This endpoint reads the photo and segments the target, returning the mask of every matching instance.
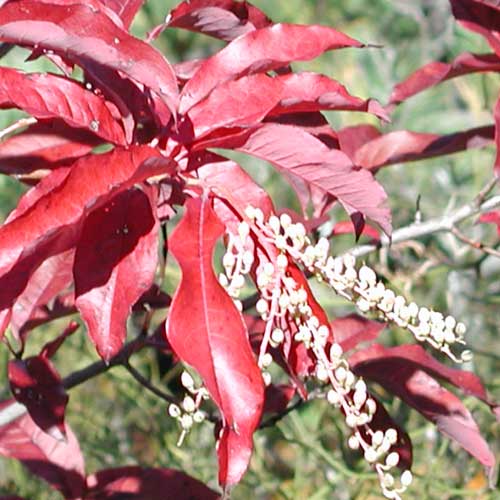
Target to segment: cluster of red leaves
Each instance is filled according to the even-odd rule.
[[[387,120],[387,112],[377,102],[352,96],[339,82],[321,74],[291,72],[290,62],[315,58],[326,51],[348,47],[362,48],[364,44],[328,27],[272,23],[260,10],[245,2],[230,0],[194,0],[182,3],[150,35],[151,40],[167,27],[188,29],[227,41],[225,48],[205,59],[171,65],[152,45],[131,36],[127,30],[142,1],[134,0],[16,0],[0,2],[0,41],[31,49],[31,58],[46,57],[61,69],[61,75],[28,73],[0,66],[0,108],[19,108],[35,119],[28,127],[0,143],[0,171],[33,185],[0,229],[0,335],[9,327],[23,347],[8,367],[13,395],[29,413],[0,427],[0,454],[16,458],[68,498],[112,498],[127,491],[133,498],[158,498],[169,487],[175,497],[213,498],[214,493],[182,473],[166,469],[119,468],[86,476],[78,442],[63,419],[68,396],[50,358],[76,326],[72,325],[53,343],[47,345],[37,357],[21,358],[32,328],[56,318],[79,311],[99,355],[108,362],[122,349],[126,336],[126,321],[134,306],[166,307],[168,297],[155,301],[159,226],[166,223],[180,206],[185,206],[184,216],[167,243],[182,270],[182,279],[168,312],[166,337],[177,356],[197,370],[221,414],[218,448],[220,483],[225,486],[237,483],[245,472],[252,452],[252,439],[264,409],[276,411],[288,404],[296,389],[264,388],[250,341],[260,326],[249,327],[213,274],[212,257],[216,240],[243,219],[247,205],[258,207],[267,215],[274,211],[269,197],[235,162],[210,151],[213,147],[238,151],[268,161],[291,182],[304,208],[311,204],[319,217],[336,201],[351,215],[353,231],[378,238],[378,232],[364,223],[367,217],[388,234],[392,228],[384,191],[372,173],[391,163],[453,152],[498,138],[494,125],[443,137],[402,131],[383,135],[375,128],[366,126],[334,131],[320,111],[325,110],[360,110]],[[472,418],[460,400],[435,380],[442,379],[490,404],[481,383],[474,375],[446,368],[415,345],[389,349],[375,344],[350,356],[353,371],[378,383],[419,411],[490,468],[495,460]],[[499,70],[498,34],[491,25],[493,12],[498,20],[499,9],[481,1],[452,1],[455,16],[468,27],[486,36],[496,54],[463,56],[450,65],[435,62],[395,88],[391,101],[395,104],[439,81],[475,71]],[[335,339],[348,350],[377,336],[382,327],[355,316],[333,321]],[[304,362],[298,349],[287,353],[283,362],[299,389]],[[380,405],[379,427],[396,426]],[[307,288],[305,275],[291,262],[290,273]],[[406,465],[411,464],[411,443],[401,444]],[[83,69],[83,83],[70,77],[74,65]],[[321,319],[326,316],[311,295],[311,303]],[[104,144],[113,146],[108,153],[94,149]],[[350,230],[346,225],[335,228],[334,235]],[[270,404],[277,393],[282,404]]]

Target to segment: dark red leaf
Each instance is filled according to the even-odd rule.
[[[472,148],[481,147],[490,144],[494,133],[494,127],[489,126],[475,128],[460,132],[444,135],[414,132],[403,130],[391,132],[376,137],[361,145],[357,144],[358,148],[353,152],[354,146],[349,145],[351,132],[355,132],[355,127],[346,136],[339,130],[339,140],[343,151],[345,147],[350,150],[352,159],[355,164],[374,171],[384,166],[409,161],[415,161],[438,156],[450,154]]]
[[[309,112],[323,110],[343,110],[369,112],[389,122],[389,115],[378,102],[372,99],[365,100],[351,95],[343,85],[327,76],[315,73],[304,72],[279,75],[275,79],[283,83],[281,100],[278,106],[270,113],[272,114]]]
[[[205,61],[193,77],[185,86],[181,94],[180,112],[184,114],[195,104],[203,99],[217,86],[227,81],[235,79],[250,73],[264,72],[281,67],[293,61],[313,59],[328,50],[346,47],[363,47],[361,43],[337,31],[327,27],[314,25],[306,26],[287,24],[275,24],[275,25],[250,32],[234,40],[216,54]]]
[[[496,461],[487,444],[480,434],[478,427],[470,413],[456,396],[439,385],[433,377],[440,377],[466,392],[488,402],[485,391],[477,377],[471,373],[449,368],[435,360],[419,346],[404,345],[393,348],[385,348],[380,345],[374,344],[368,348],[358,351],[349,358],[349,364],[357,375],[375,381],[410,405],[435,424],[442,433],[452,438],[487,467],[492,467]]]
[[[362,317],[356,314],[350,314],[343,317],[339,317],[333,320],[330,324],[333,334],[336,343],[340,344],[344,352],[348,351],[357,347],[360,343],[376,339],[385,327],[385,324]]]
[[[85,496],[86,500],[144,500],[164,500],[168,498],[179,500],[191,500],[198,499],[215,500],[220,498],[218,494],[199,481],[178,470],[163,468],[143,468],[136,466],[130,466],[111,469],[101,470],[87,477],[87,492]]]
[[[76,248],[74,270],[76,305],[87,326],[89,335],[99,354],[104,360],[109,361],[121,348],[126,337],[126,322],[132,307],[136,302],[152,285],[158,260],[158,223],[154,208],[156,200],[151,192],[146,193],[138,189],[133,189],[119,194],[104,205],[90,213],[83,224],[79,241]]]
[[[51,257],[44,261],[35,271],[30,278],[26,287],[17,299],[13,307],[11,325],[13,329],[17,334],[22,331],[26,323],[33,318],[38,307],[48,304],[54,297],[71,284],[73,280],[72,272],[74,257],[74,250],[69,250],[60,254]]]
[[[61,53],[66,58],[84,67],[88,61],[121,72],[136,81],[149,87],[161,97],[173,113],[177,106],[177,85],[175,75],[169,63],[157,50],[120,29],[108,16],[91,5],[79,4],[66,6],[62,5],[54,5],[50,8],[36,1],[22,0],[5,4],[0,10],[0,39],[7,42],[28,46],[35,46]]]
[[[499,30],[500,24],[500,6],[491,2],[483,0],[450,0],[453,15],[463,27],[480,34],[485,37],[488,42],[495,52],[500,56],[500,34]]]
[[[40,355],[21,360],[11,360],[8,365],[8,374],[11,391],[18,402],[26,406],[29,414],[35,423],[45,432],[56,439],[63,440],[66,433],[64,422],[65,409],[69,399],[65,391],[60,377],[52,363],[45,357]]]
[[[286,410],[287,406],[293,398],[296,392],[296,388],[290,385],[281,384],[279,385],[271,384],[265,388],[265,400],[263,413],[281,413]]]
[[[352,221],[341,221],[336,223],[330,235],[331,237],[339,235],[348,234],[355,234],[355,228]],[[380,242],[380,235],[378,230],[368,224],[365,224],[360,234],[371,238],[374,243]]]
[[[264,74],[256,74],[243,77],[235,81],[224,82],[213,90],[208,97],[190,109],[188,115],[193,125],[195,138],[199,138],[221,127],[247,127],[260,122],[278,103],[282,98],[283,85],[280,79],[270,77]]]
[[[498,209],[497,211],[493,211],[489,212],[483,214],[479,217],[478,222],[483,223],[488,223],[495,224],[497,227],[497,233],[500,238],[500,212]]]
[[[25,287],[32,273],[47,258],[62,252],[75,245],[85,216],[92,210],[96,209],[121,191],[125,190],[151,176],[168,172],[169,160],[161,158],[158,151],[145,146],[134,146],[126,150],[116,150],[100,155],[95,155],[83,158],[74,163],[69,173],[56,171],[48,177],[56,176],[59,183],[56,191],[50,191],[39,199],[23,213],[0,228],[0,246],[2,250],[0,257],[0,310],[9,307]],[[49,185],[51,178],[44,184]]]
[[[71,321],[61,334],[52,341],[45,344],[40,354],[41,357],[48,359],[52,358],[66,339],[67,337],[71,335],[78,329],[79,325],[76,321]]]
[[[296,127],[269,123],[265,123],[240,134],[211,141],[211,146],[238,150],[270,162],[287,175],[295,177],[337,198],[342,204],[349,214],[360,212],[374,221],[387,233],[391,233],[390,212],[386,205],[387,196],[382,188],[367,170],[356,170],[347,156],[339,150],[331,150],[316,138]]]
[[[390,104],[398,104],[416,94],[447,80],[464,75],[481,72],[487,72],[491,71],[496,72],[500,72],[500,58],[495,54],[482,54],[462,53],[450,63],[436,62],[432,62],[417,70],[403,81],[395,86],[390,97]]]
[[[37,118],[58,118],[63,120],[72,127],[81,128],[95,134],[109,142],[122,145],[126,143],[122,127],[114,119],[104,100],[75,82],[64,77],[45,73],[26,73],[10,68],[0,67],[0,108],[19,108]]]
[[[165,27],[175,27],[182,28],[212,36],[223,40],[230,41],[250,31],[270,25],[271,21],[262,11],[245,1],[223,0],[189,0],[181,3],[169,13]]]
[[[197,169],[198,176],[206,188],[216,193],[221,198],[226,202],[216,199],[214,201],[214,209],[218,217],[230,231],[237,235],[237,226],[243,217],[246,209],[249,205],[261,209],[267,219],[274,211],[272,202],[267,192],[263,189],[236,163],[221,156],[210,153],[204,153],[202,157],[203,165]],[[235,210],[239,215],[237,217]]]
[[[24,131],[0,142],[0,172],[7,174],[14,174],[18,175],[27,174],[42,169],[53,169],[88,153],[102,141],[81,129],[72,129],[62,122],[54,121],[50,123],[38,123],[29,127]]]
[[[29,415],[25,414],[11,422],[0,427],[0,455],[17,459],[34,474],[42,478],[61,493],[68,500],[81,498],[85,488],[85,481],[84,460],[77,440],[70,427],[66,424],[66,441],[59,441],[45,433],[35,424]],[[12,400],[2,402],[1,409],[12,404]]]
[[[181,360],[193,366],[200,374],[212,398],[222,412],[223,422],[218,445],[219,467],[219,480],[222,485],[232,485],[239,481],[247,468],[252,450],[252,435],[259,423],[263,407],[264,390],[261,375],[251,349],[246,328],[241,315],[232,300],[218,282],[212,268],[213,251],[216,242],[223,232],[224,227],[213,212],[207,197],[188,200],[184,216],[169,240],[170,249],[182,269],[182,279],[173,299],[166,325],[167,339]]]
[[[108,7],[118,14],[123,23],[123,26],[127,29],[132,22],[136,14],[140,9],[145,0],[100,0],[102,4],[106,5]]]

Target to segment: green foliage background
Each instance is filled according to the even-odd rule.
[[[458,27],[450,17],[448,0],[276,0],[272,2],[257,0],[253,2],[276,21],[328,24],[366,42],[384,45],[379,49],[335,51],[295,68],[319,71],[342,81],[353,94],[387,101],[392,86],[418,67],[432,60],[448,61],[462,51],[490,51],[482,39]],[[180,468],[216,488],[216,465],[212,427],[208,423],[194,429],[180,448],[175,445],[179,432],[178,425],[167,416],[165,404],[138,386],[123,368],[115,368],[100,377],[71,391],[67,419],[79,437],[89,473],[102,468],[134,464]],[[346,450],[342,415],[318,401],[304,405],[271,428],[256,433],[256,450],[248,473],[233,493],[233,499],[372,499],[381,498],[376,478],[356,455]],[[499,346],[500,260],[493,257],[484,258],[447,235],[427,237],[417,244],[370,256],[368,260],[394,287],[419,303],[450,312],[469,324],[468,340],[477,356],[467,369],[473,369],[481,376],[492,395],[499,399]],[[388,192],[396,229],[413,221],[419,194],[423,218],[439,215],[470,200],[492,176],[493,147],[434,160],[388,167],[377,176]],[[383,392],[377,391],[389,411],[409,432],[414,442],[416,479],[406,498],[425,499],[498,499],[498,492],[488,491],[482,469],[467,453],[437,433],[431,424]],[[491,110],[499,87],[498,76],[485,74],[457,79],[421,94],[398,108],[385,130],[407,129],[417,131],[446,133],[492,122]],[[55,499],[58,495],[12,460],[0,459],[0,494],[15,494],[39,500]],[[173,62],[208,55],[222,45],[218,41],[178,30],[166,31],[156,44]],[[54,360],[63,376],[98,359],[83,332],[83,327],[64,346]],[[296,206],[296,198],[269,166],[242,158],[242,163],[269,190],[278,207]],[[140,37],[161,21],[176,1],[149,0],[134,22],[133,32]],[[136,367],[156,384],[171,388],[179,372],[176,368],[165,373],[153,352],[146,352],[134,361]],[[466,397],[466,404],[480,423],[486,437],[498,453],[499,430],[486,406]],[[0,175],[0,221],[6,217],[24,188],[14,180]],[[24,63],[27,52],[17,48],[2,59],[0,63],[35,71],[54,68],[39,61]],[[33,332],[28,351],[35,353],[43,343],[61,331],[66,322],[62,321]],[[316,291],[332,317],[353,311],[351,307],[319,287]],[[328,113],[335,127],[376,121],[357,113]],[[498,243],[493,227],[473,226],[472,221],[462,229],[474,237]],[[404,333],[394,329],[385,331],[381,340],[389,345],[412,340]],[[173,263],[168,268],[167,288],[174,290],[179,272]],[[20,115],[16,112],[0,111],[0,129]],[[339,251],[355,244],[348,235],[336,241]],[[0,368],[5,375],[8,351],[0,350]],[[9,397],[7,382],[0,389],[3,399]],[[335,212],[332,221],[345,217]]]

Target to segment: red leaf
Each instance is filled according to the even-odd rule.
[[[500,24],[500,6],[495,5],[491,2],[483,0],[450,0],[453,15],[463,27],[470,30],[478,33],[485,37],[488,42],[495,52],[500,56],[500,34],[499,30]]]
[[[46,343],[43,348],[40,354],[43,358],[49,359],[53,357],[67,337],[73,334],[78,328],[79,324],[74,321],[71,321],[61,334],[52,341]]]
[[[484,389],[475,375],[455,369],[448,368],[432,358],[419,346],[406,345],[393,348],[385,348],[380,345],[374,344],[368,348],[357,352],[349,358],[349,363],[355,374],[377,382],[407,403],[436,425],[441,432],[453,439],[487,467],[492,467],[495,461],[494,456],[483,439],[471,414],[456,396],[439,385],[432,376],[443,378],[468,393],[488,402]]]
[[[415,161],[438,156],[450,154],[471,148],[480,147],[490,144],[493,137],[493,126],[485,126],[471,129],[461,132],[444,135],[414,132],[403,130],[391,132],[370,139],[365,144],[349,145],[352,134],[356,132],[356,127],[344,134],[343,130],[339,131],[339,139],[342,150],[350,150],[350,156],[355,164],[374,171],[384,166],[409,161]]]
[[[11,360],[8,365],[8,374],[11,390],[16,400],[26,406],[29,414],[38,427],[51,436],[59,440],[63,440],[66,433],[64,422],[65,409],[69,399],[65,391],[60,377],[52,363],[45,357],[40,355],[21,360]]]
[[[264,13],[250,3],[231,0],[190,0],[183,2],[171,11],[165,26],[182,28],[212,36],[223,40],[230,41],[252,30],[270,25],[271,21]]]
[[[354,225],[352,221],[341,221],[336,223],[329,237],[346,234],[355,234],[355,229]],[[368,224],[365,224],[360,234],[369,237],[376,243],[380,241],[380,235],[378,230]]]
[[[7,424],[0,427],[0,455],[17,459],[34,474],[42,478],[62,493],[67,500],[81,498],[84,492],[85,482],[84,460],[77,440],[70,427],[66,425],[67,441],[59,441],[40,430],[29,415],[24,415]],[[1,404],[2,409],[12,404],[12,399]]]
[[[235,79],[250,73],[264,72],[281,67],[292,61],[313,59],[328,50],[346,47],[363,47],[361,43],[333,29],[322,26],[306,26],[287,24],[275,24],[275,25],[247,33],[231,42],[223,49],[205,61],[193,77],[182,90],[179,111],[184,114],[195,104],[203,99],[217,86],[229,80]]]
[[[213,90],[209,96],[191,108],[188,115],[193,125],[195,138],[199,138],[221,127],[246,127],[260,122],[278,103],[282,96],[283,85],[280,79],[270,77],[264,74],[257,74],[243,77],[235,81],[224,82]]]
[[[500,238],[500,210],[496,210],[498,211],[494,211],[488,212],[483,214],[479,217],[478,222],[483,223],[488,223],[495,224],[497,227],[497,233]]]
[[[267,192],[263,189],[236,163],[221,156],[206,152],[202,157],[203,164],[197,170],[198,177],[205,187],[212,190],[226,202],[216,199],[214,201],[214,209],[218,217],[230,231],[237,235],[237,226],[243,217],[246,208],[251,205],[262,210],[265,218],[269,217],[274,211],[272,202]],[[234,212],[238,212],[239,218]]]
[[[389,122],[389,115],[378,102],[372,99],[365,100],[351,95],[344,86],[337,81],[320,74],[303,72],[277,76],[275,79],[283,83],[281,101],[271,114],[294,113],[307,112],[323,110],[345,110],[367,112],[371,113]]]
[[[344,352],[348,351],[357,347],[362,342],[370,341],[376,339],[385,327],[385,324],[362,317],[356,314],[350,314],[346,316],[337,318],[330,323],[335,341],[340,344]]]
[[[56,171],[52,174],[59,180],[63,177],[56,191],[50,192],[38,199],[30,208],[10,222],[0,228],[0,247],[3,251],[0,255],[0,310],[9,307],[25,287],[31,274],[46,259],[70,248],[75,245],[84,218],[91,210],[95,210],[118,193],[151,176],[166,173],[170,160],[160,158],[157,150],[144,146],[134,146],[126,150],[116,150],[100,155],[95,155],[83,158],[74,163],[69,173]],[[48,178],[46,185],[50,182]]]
[[[28,128],[24,131],[0,142],[0,173],[23,175],[41,169],[53,169],[64,163],[69,163],[73,160],[88,153],[102,141],[81,129],[72,129],[62,122],[54,121],[50,123],[38,123]]]
[[[155,197],[138,189],[134,189],[118,194],[106,204],[90,213],[83,225],[75,256],[74,270],[76,305],[88,328],[88,333],[99,354],[104,360],[109,361],[121,348],[126,337],[126,322],[133,305],[152,285],[158,260],[157,238],[159,225],[152,204],[156,206]]]
[[[167,338],[178,357],[194,367],[200,374],[206,387],[222,413],[223,425],[218,445],[219,465],[219,482],[224,485],[235,484],[240,480],[248,465],[252,450],[252,435],[259,422],[263,407],[263,397],[264,393],[262,379],[251,349],[246,329],[241,315],[214,275],[212,264],[214,246],[224,229],[211,208],[209,198],[188,199],[184,216],[169,240],[170,248],[182,270],[182,279],[173,299],[166,325]]]
[[[290,385],[281,384],[279,385],[271,384],[265,388],[265,401],[263,413],[281,413],[285,411],[288,405],[293,398],[296,392],[296,388]]]
[[[391,233],[390,210],[385,206],[387,197],[382,187],[378,184],[370,173],[364,170],[356,170],[347,156],[339,150],[331,150],[315,137],[293,126],[265,123],[238,135],[211,141],[211,146],[238,150],[271,162],[282,172],[299,179],[337,198],[350,214],[358,211],[373,220],[387,233]]]
[[[482,54],[462,53],[449,64],[441,62],[432,62],[417,70],[403,81],[395,86],[391,94],[389,103],[396,105],[412,96],[444,81],[460,76],[474,73],[491,71],[496,72],[500,72],[500,58],[495,54]]]
[[[11,323],[14,332],[18,333],[22,331],[26,323],[34,317],[35,312],[38,307],[45,305],[55,297],[59,293],[71,284],[72,280],[72,272],[74,257],[74,250],[69,250],[49,258],[41,264],[31,276],[26,287],[14,304],[13,309]]]
[[[140,9],[145,0],[100,0],[102,4],[106,5],[108,7],[118,14],[118,15],[122,21],[125,28],[128,29],[134,18],[136,14]]]
[[[178,500],[187,500],[198,499],[215,500],[219,498],[218,494],[199,481],[177,470],[164,468],[143,468],[136,466],[129,466],[112,469],[101,470],[87,477],[87,485],[88,491],[85,496],[85,500],[117,500],[121,499],[134,500],[163,500],[167,497]]]
[[[37,73],[26,73],[10,68],[0,67],[0,108],[19,108],[37,118],[58,118],[64,120],[69,126],[84,129],[99,136],[109,142],[122,145],[126,143],[123,130],[113,117],[104,100],[75,82],[64,77],[49,74]]]
[[[162,98],[173,112],[176,108],[178,91],[175,75],[169,63],[157,50],[145,43],[131,36],[114,24],[106,14],[89,5],[80,4],[74,5],[54,5],[49,8],[39,2],[22,0],[4,5],[0,10],[0,39],[12,43],[28,46],[35,46],[61,53],[66,58],[84,67],[89,63],[95,63],[120,72],[150,88]]]

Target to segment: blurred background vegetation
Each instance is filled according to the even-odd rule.
[[[464,30],[452,21],[447,0],[349,0],[254,0],[274,21],[327,24],[363,41],[384,46],[378,49],[346,50],[329,53],[312,62],[294,65],[296,69],[317,70],[341,81],[354,95],[376,98],[386,104],[393,85],[430,60],[449,61],[461,51],[489,52],[482,38]],[[206,423],[194,429],[180,448],[175,445],[180,429],[166,414],[165,404],[136,384],[124,368],[115,368],[100,377],[71,391],[67,419],[80,440],[89,473],[103,468],[133,464],[179,468],[216,488],[216,464],[212,426]],[[450,312],[469,325],[468,340],[476,356],[467,367],[480,375],[491,394],[499,399],[499,349],[500,259],[485,257],[447,235],[433,235],[414,243],[373,254],[366,259],[397,289],[419,304]],[[283,419],[275,427],[259,431],[255,437],[256,448],[249,472],[233,493],[233,499],[381,499],[377,480],[360,458],[346,449],[343,418],[320,401],[307,404]],[[411,223],[415,216],[417,198],[420,194],[423,219],[440,215],[471,200],[492,176],[493,147],[432,160],[388,167],[377,176],[389,194],[395,229]],[[392,416],[408,431],[414,443],[416,479],[406,497],[418,499],[499,499],[498,492],[488,491],[481,466],[455,444],[437,434],[433,426],[387,394],[378,392]],[[445,133],[492,123],[491,111],[499,86],[498,75],[484,74],[457,79],[427,91],[400,106],[383,129]],[[213,53],[222,43],[210,38],[178,30],[167,30],[155,44],[173,63]],[[0,494],[15,493],[30,499],[49,500],[58,495],[12,460],[0,459]],[[70,338],[56,356],[55,363],[63,376],[98,359],[95,352],[81,330]],[[298,206],[293,194],[269,166],[245,158],[241,163],[268,189],[278,207]],[[177,2],[170,0],[148,0],[133,24],[133,33],[140,37],[160,22]],[[153,352],[144,352],[133,361],[137,369],[156,384],[171,387],[180,372],[176,369],[165,372]],[[466,402],[493,448],[498,452],[499,429],[486,406],[466,397]],[[24,189],[16,180],[0,175],[0,221],[4,220]],[[24,63],[27,52],[17,48],[2,58],[1,63],[31,71],[54,70],[51,64],[39,61]],[[27,353],[37,352],[40,346],[63,329],[65,321],[33,331]],[[352,307],[319,288],[315,289],[332,318],[352,311]],[[334,127],[375,122],[372,118],[356,113],[327,113]],[[461,228],[472,237],[498,244],[494,228],[474,225],[473,219]],[[401,331],[391,329],[382,334],[382,341],[389,345],[412,340]],[[171,262],[167,279],[168,292],[173,290],[180,274]],[[16,112],[0,111],[0,130],[20,115]],[[347,236],[335,240],[339,251],[354,245],[353,237]],[[0,350],[0,368],[5,375],[8,351]],[[6,381],[0,393],[3,399],[10,397]],[[346,216],[333,212],[332,222]]]

